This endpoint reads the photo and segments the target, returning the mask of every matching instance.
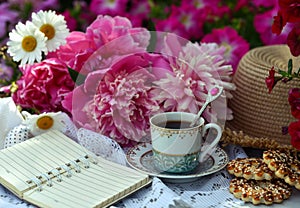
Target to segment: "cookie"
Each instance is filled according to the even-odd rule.
[[[282,150],[268,150],[263,152],[263,160],[268,166],[275,174],[278,178],[284,179],[284,181],[290,185],[295,187],[295,188],[300,190],[300,162],[297,157],[298,156],[294,155],[288,151]]]
[[[264,204],[269,205],[275,203],[280,203],[291,196],[292,192],[290,186],[280,179],[264,180],[259,181],[255,180],[249,180],[242,178],[233,178],[230,183],[229,190],[235,197],[240,199],[246,202],[250,202],[256,205],[259,204]]]
[[[265,164],[261,158],[236,158],[238,159],[231,160],[227,165],[227,169],[229,173],[234,175],[237,177],[242,177],[246,179],[263,180],[270,180],[275,177],[274,172],[272,171],[268,168],[267,164]]]

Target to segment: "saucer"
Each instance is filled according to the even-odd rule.
[[[206,160],[199,164],[197,168],[191,172],[187,173],[177,174],[168,173],[164,172],[160,172],[156,170],[153,164],[152,151],[152,147],[150,143],[141,143],[129,149],[126,154],[126,158],[129,165],[133,168],[137,170],[145,173],[151,176],[155,176],[160,178],[166,182],[177,183],[184,183],[193,181],[200,177],[208,175],[216,172],[222,169],[226,166],[229,161],[228,156],[224,150],[218,147],[210,154]]]

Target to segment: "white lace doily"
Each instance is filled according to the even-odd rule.
[[[77,133],[77,137],[79,144],[80,144],[98,156],[100,156],[108,160],[118,163],[122,165],[126,165],[126,157],[124,152],[118,143],[111,139],[105,136],[83,128],[80,128]]]
[[[167,208],[177,207],[188,208],[226,208],[224,207],[236,208],[245,203],[237,199],[228,191],[229,183],[232,177],[224,168],[223,170],[211,175],[199,178],[198,180],[188,183],[174,184],[176,183],[165,183],[158,178],[154,178],[153,181],[152,186],[139,191],[127,198],[122,200],[116,207],[141,208],[139,207],[148,208],[158,207]],[[243,158],[247,156],[241,147],[230,145],[225,149],[230,159],[241,157]]]

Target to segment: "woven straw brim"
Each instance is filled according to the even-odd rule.
[[[233,83],[237,86],[236,90],[232,92],[233,98],[229,100],[228,105],[233,111],[233,120],[226,123],[226,127],[233,131],[239,132],[240,131],[249,138],[266,138],[283,145],[290,145],[290,135],[282,135],[282,127],[290,125],[288,124],[296,119],[291,116],[290,107],[288,100],[288,92],[290,88],[299,86],[299,81],[293,80],[287,83],[279,82],[270,94],[268,93],[268,89],[265,83],[265,78],[267,77],[272,66],[274,66],[287,71],[288,60],[292,57],[294,65],[294,72],[300,65],[300,59],[293,57],[290,53],[289,48],[285,45],[273,45],[255,48],[246,53],[240,62],[237,70],[233,78]]]

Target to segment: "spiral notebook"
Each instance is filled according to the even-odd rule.
[[[132,169],[96,156],[92,153],[77,143],[58,131],[50,131],[26,141],[0,151],[0,183],[20,198],[33,204],[42,207],[53,207],[57,208],[70,207],[79,207],[83,208],[94,207],[107,207],[115,202],[145,186],[151,182],[149,176]]]

